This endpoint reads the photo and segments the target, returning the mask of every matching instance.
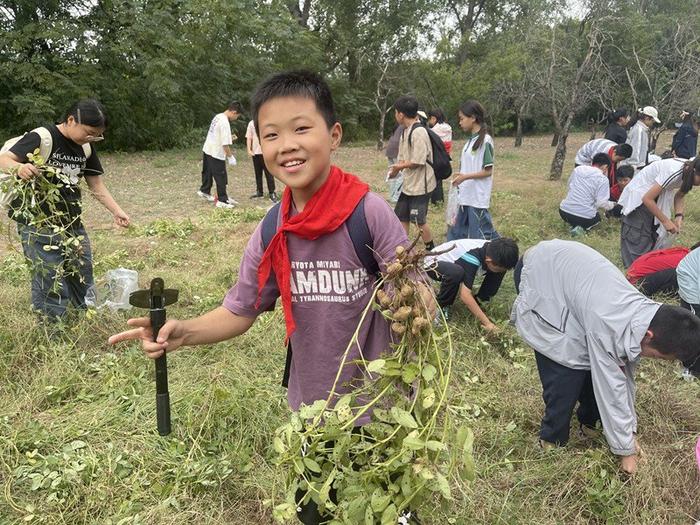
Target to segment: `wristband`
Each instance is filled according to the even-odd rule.
[[[684,218],[684,214],[682,213],[676,213],[674,217],[676,218],[679,217]]]

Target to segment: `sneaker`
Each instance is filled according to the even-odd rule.
[[[580,226],[575,226],[577,227],[572,228],[570,232],[573,237],[579,237],[585,235],[586,231],[585,229]]]
[[[263,194],[261,193],[255,193],[248,198],[253,199],[264,197],[263,196]]]
[[[216,208],[225,208],[230,209],[235,208],[235,205],[230,199],[229,202],[225,202],[219,201],[215,204]]]
[[[205,193],[200,190],[198,190],[197,193],[198,196],[203,199],[209,202],[213,202],[215,200],[214,197],[207,193]]]
[[[269,195],[270,200],[275,203],[279,201],[279,199],[275,192],[271,192]]]

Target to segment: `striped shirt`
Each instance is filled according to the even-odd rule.
[[[592,165],[592,160],[595,155],[599,153],[604,153],[608,155],[610,148],[617,146],[617,143],[607,139],[602,138],[598,139],[592,140],[583,145],[577,152],[575,159],[575,164],[581,166],[583,165],[588,166]]]

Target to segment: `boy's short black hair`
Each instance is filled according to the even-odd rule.
[[[287,97],[302,97],[312,99],[315,103],[316,107],[323,117],[329,129],[337,122],[335,110],[330,88],[320,75],[307,70],[291,70],[275,74],[267,78],[257,86],[251,98],[252,112],[256,130],[260,130],[258,120],[259,110],[264,103],[274,98]]]
[[[234,111],[238,113],[242,113],[242,106],[238,101],[232,100],[234,101],[230,101],[227,105],[227,110],[230,111]]]
[[[513,239],[507,238],[498,238],[487,243],[486,248],[486,256],[490,257],[493,263],[498,266],[508,269],[513,269],[517,264],[519,257],[519,251],[517,243]]]
[[[635,171],[633,167],[629,165],[624,165],[618,167],[615,172],[615,176],[616,180],[625,179],[623,178],[628,178],[632,179],[634,177]]]
[[[611,167],[612,162],[609,156],[605,153],[598,153],[593,156],[591,164],[594,166],[604,166]]]
[[[633,152],[633,148],[630,144],[625,143],[619,144],[615,147],[615,154],[624,158],[627,159],[631,157]]]
[[[415,97],[409,96],[402,96],[397,99],[394,104],[395,109],[409,118],[416,118],[419,107],[418,101]]]
[[[700,375],[700,332],[700,318],[689,311],[677,306],[662,304],[653,318],[648,328],[653,334],[651,346],[662,354],[670,355],[681,361],[683,365],[696,375]]]

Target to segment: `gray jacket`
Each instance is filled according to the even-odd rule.
[[[520,286],[520,292],[513,305],[511,320],[520,335],[533,349],[560,364],[574,369],[591,370],[593,387],[603,426],[604,433],[612,452],[619,455],[635,454],[634,434],[638,425],[634,404],[635,389],[634,374],[640,358],[642,340],[660,304],[647,298],[628,282],[621,272],[603,256],[591,248],[577,242],[556,240],[541,242],[526,252]]]

